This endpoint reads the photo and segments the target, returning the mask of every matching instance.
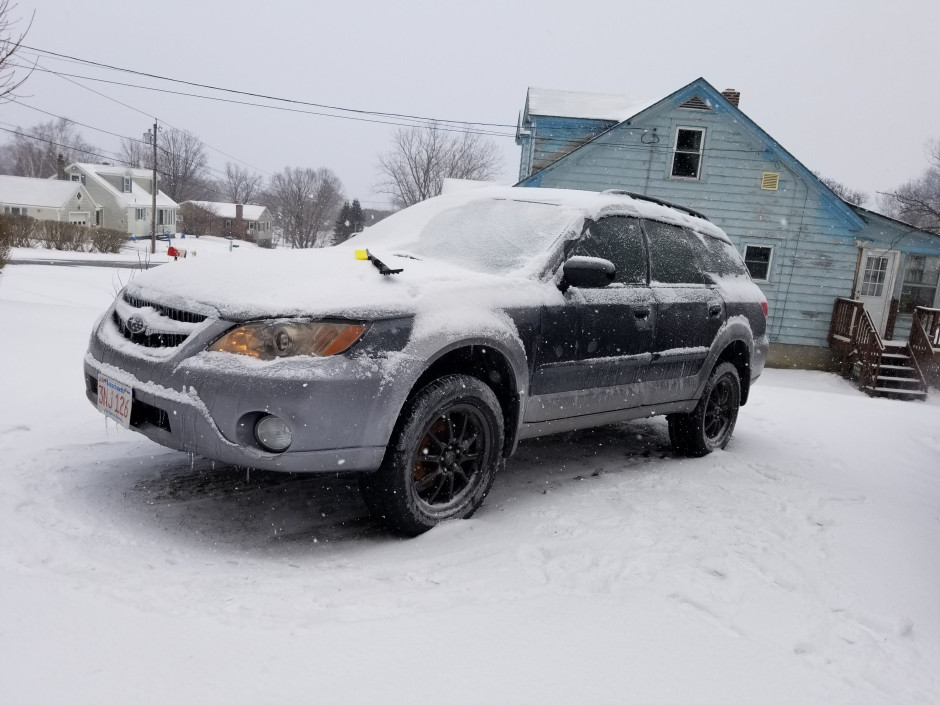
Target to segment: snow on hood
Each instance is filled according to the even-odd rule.
[[[488,308],[545,303],[560,295],[552,286],[524,276],[499,276],[472,271],[435,260],[422,261],[378,251],[373,253],[392,268],[403,268],[400,274],[384,276],[368,261],[357,260],[351,245],[323,249],[258,251],[253,257],[190,259],[170,263],[137,275],[128,286],[128,292],[134,296],[184,310],[238,320],[268,317],[312,316],[368,319],[409,315],[446,304]]]

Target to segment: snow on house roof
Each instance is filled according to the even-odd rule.
[[[0,179],[0,203],[13,205],[43,208],[62,208],[82,186],[80,182],[74,182],[15,176],[2,175]],[[93,206],[93,201],[88,197]]]
[[[70,171],[76,167],[102,187],[106,189],[127,207],[132,206],[146,207],[152,205],[152,196],[150,192],[136,183],[133,179],[139,179],[149,182],[152,178],[152,171],[145,169],[140,169],[117,165],[109,165],[86,163],[72,163],[65,170]],[[132,176],[132,189],[130,193],[124,192],[117,188],[104,177],[109,176]],[[157,195],[157,206],[164,208],[177,208],[178,204],[158,188]]]
[[[236,219],[236,204],[232,203],[200,201],[187,201],[187,202],[204,209],[222,218],[232,219]],[[265,206],[245,204],[243,207],[243,219],[247,221],[258,221],[267,210]]]
[[[641,101],[631,97],[620,95],[579,92],[529,87],[527,95],[527,117],[532,115],[605,120],[620,122],[629,118],[651,105],[654,101]]]

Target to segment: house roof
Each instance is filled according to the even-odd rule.
[[[651,104],[649,100],[644,101],[621,95],[581,92],[529,87],[527,92],[526,109],[523,119],[527,120],[533,115],[603,120],[620,122],[634,115]]]
[[[127,207],[145,207],[152,206],[152,194],[132,180],[132,189],[130,193],[124,192],[112,185],[104,176],[130,176],[134,179],[150,181],[153,173],[149,170],[118,166],[76,162],[69,165],[67,171],[77,168],[101,187],[105,189]],[[163,192],[158,189],[157,194],[157,207],[168,208],[177,208],[178,204]]]
[[[865,223],[861,216],[819,179],[815,174],[792,155],[764,130],[706,80],[701,77],[661,99],[640,109],[636,113],[625,118],[615,125],[519,182],[516,186],[537,185],[541,181],[540,174],[554,169],[567,160],[587,149],[623,125],[628,126],[645,113],[666,107],[674,107],[696,96],[704,100],[710,109],[729,112],[759,140],[765,144],[767,151],[779,159],[793,171],[801,175],[807,183],[814,184],[830,209],[838,214],[854,228],[864,227]]]
[[[51,181],[47,179],[2,175],[0,179],[0,202],[6,204],[39,208],[62,208],[82,187],[81,182],[59,181]],[[85,191],[84,194],[93,208],[97,207],[93,200]]]
[[[185,201],[208,211],[222,218],[232,219],[236,219],[236,204],[232,203],[201,201]],[[266,206],[243,204],[243,219],[247,221],[256,221],[260,219],[267,210]]]

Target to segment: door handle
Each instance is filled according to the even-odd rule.
[[[722,310],[721,306],[716,304],[709,307],[708,311],[709,317],[716,317],[721,315]]]
[[[635,318],[640,319],[646,319],[649,315],[651,311],[649,308],[634,308],[634,314]]]

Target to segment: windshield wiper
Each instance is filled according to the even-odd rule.
[[[378,269],[381,274],[385,276],[397,274],[403,271],[401,268],[395,269],[390,268],[380,260],[370,253],[368,249],[363,250],[355,250],[356,258],[360,260],[368,260]]]

